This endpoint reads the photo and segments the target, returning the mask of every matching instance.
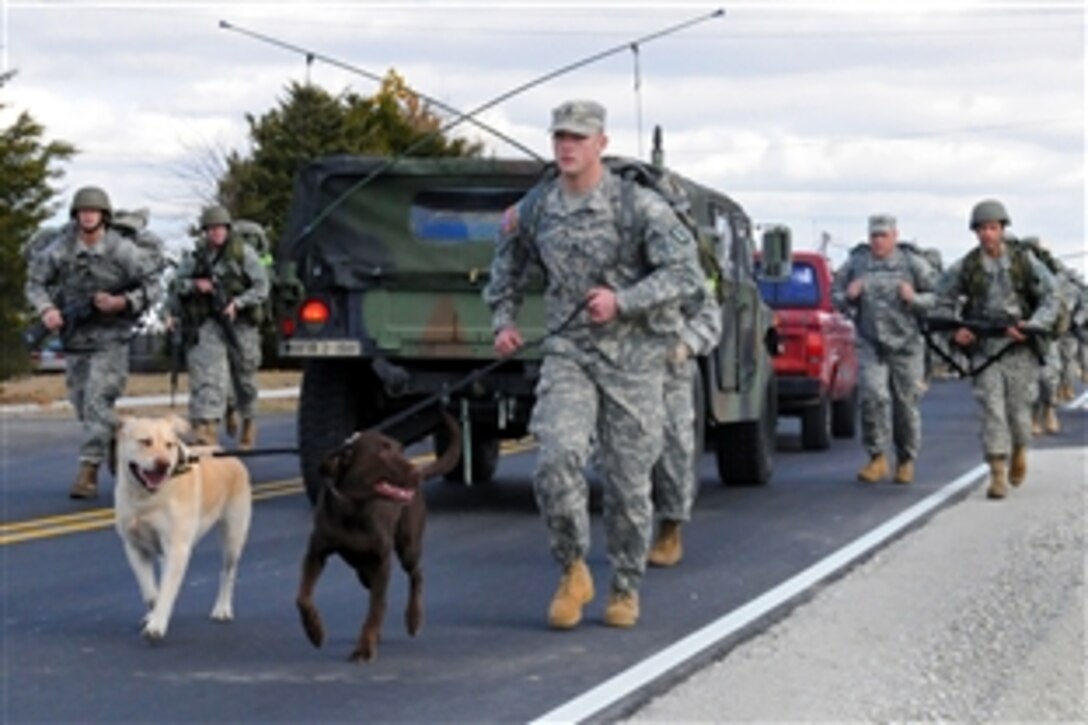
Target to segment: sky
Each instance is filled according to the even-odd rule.
[[[46,127],[46,137],[72,141],[79,149],[57,186],[62,206],[82,184],[104,185],[118,207],[149,207],[154,230],[176,243],[212,193],[211,160],[226,150],[248,151],[246,113],[258,116],[274,107],[291,81],[312,82],[336,93],[349,89],[368,96],[378,88],[372,80],[219,26],[221,20],[378,74],[395,68],[409,85],[457,109],[472,110],[532,79],[609,49],[619,52],[527,90],[484,112],[480,118],[544,156],[551,155],[547,127],[551,108],[570,98],[595,98],[608,107],[609,152],[648,158],[652,126],[662,125],[667,165],[736,199],[757,223],[788,224],[797,249],[816,249],[825,233],[835,262],[866,235],[866,217],[876,212],[896,215],[901,236],[940,250],[948,264],[975,244],[966,222],[973,203],[992,196],[1006,203],[1016,234],[1035,235],[1077,270],[1088,270],[1085,200],[1085,11],[1082,2],[818,2],[807,0],[728,3],[548,2],[108,2],[0,0],[0,64],[18,75],[0,91],[0,126],[25,109]],[[524,152],[465,125],[453,131],[482,141],[491,156],[524,157]],[[708,16],[719,7],[726,13],[658,39],[631,43],[664,29]]]

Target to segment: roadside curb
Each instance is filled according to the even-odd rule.
[[[0,406],[0,415],[12,415],[52,411],[71,408],[71,404],[67,400],[43,404],[21,404]],[[171,401],[170,395],[156,395],[152,396],[127,396],[119,398],[116,403],[117,408],[133,408],[169,405]],[[299,397],[299,387],[265,390],[259,390],[258,395],[259,399],[290,399]],[[189,399],[189,394],[177,394],[174,399],[175,404],[186,404]]]

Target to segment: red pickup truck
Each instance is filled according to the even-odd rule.
[[[829,448],[831,437],[852,438],[856,433],[858,398],[858,363],[855,346],[856,332],[852,321],[833,307],[832,300],[832,272],[829,260],[820,253],[797,251],[792,256],[792,271],[789,279],[781,282],[759,281],[762,297],[776,313],[780,353],[773,358],[778,385],[778,407],[780,415],[800,415],[802,447],[811,451]]]

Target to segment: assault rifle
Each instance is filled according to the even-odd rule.
[[[922,332],[928,346],[961,375],[975,377],[996,362],[1016,346],[1025,345],[1029,348],[1040,365],[1045,365],[1045,358],[1040,344],[1047,331],[1035,326],[1021,326],[1018,321],[1012,318],[991,320],[962,319],[955,317],[934,315],[921,318]],[[1021,342],[1010,338],[1008,343],[977,366],[971,364],[965,369],[959,362],[949,355],[932,340],[931,333],[953,332],[966,327],[977,339],[990,338],[1007,338],[1007,332],[1010,327],[1016,327],[1027,340]]]
[[[97,311],[94,302],[94,294],[70,303],[60,309],[63,325],[59,333],[62,340],[66,339],[81,325],[90,319]],[[51,333],[40,318],[23,332],[23,342],[28,351],[32,351],[38,348]],[[122,295],[140,288],[143,284],[143,279],[135,279],[105,290],[109,295]]]
[[[204,256],[202,266],[193,275],[193,279],[208,278],[212,284],[211,318],[220,329],[227,344],[228,357],[233,368],[239,368],[241,364],[242,348],[232,321],[224,312],[230,301],[226,296],[220,283],[213,273],[214,262]]]

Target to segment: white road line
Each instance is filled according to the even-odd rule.
[[[538,718],[534,723],[565,723],[580,722],[603,710],[716,644],[864,556],[986,475],[988,467],[980,463],[926,498],[788,580],[702,628],[577,697]]]
[[[1082,409],[1088,407],[1088,390],[1087,390],[1074,400],[1066,404],[1066,409]]]

